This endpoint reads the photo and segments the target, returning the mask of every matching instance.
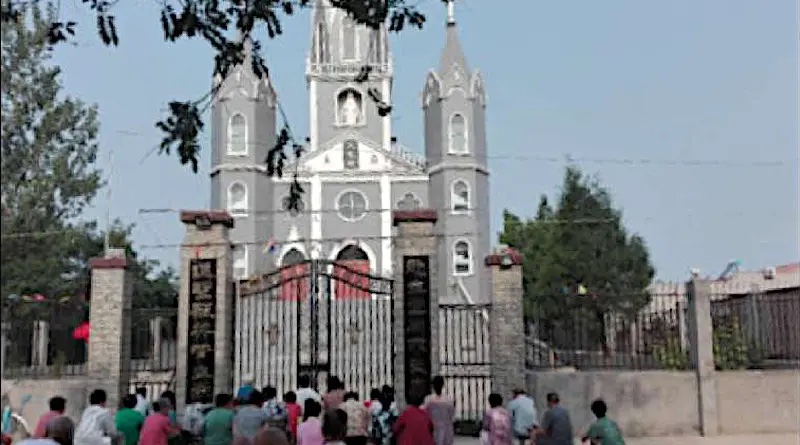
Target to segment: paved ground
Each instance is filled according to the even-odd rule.
[[[637,438],[626,439],[626,445],[798,445],[800,442],[800,435],[796,434],[779,434],[775,435],[763,435],[700,437],[687,436],[679,437]],[[479,445],[479,440],[476,438],[458,438],[455,445]],[[576,444],[581,443],[576,441]]]

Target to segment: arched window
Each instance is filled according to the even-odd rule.
[[[248,199],[246,186],[240,182],[234,182],[228,187],[227,208],[229,213],[234,216],[246,216],[248,211]]]
[[[460,154],[468,153],[468,145],[466,121],[463,115],[458,113],[456,113],[451,116],[449,123],[449,152]]]
[[[468,275],[472,274],[473,264],[472,260],[471,245],[465,240],[459,240],[454,243],[453,250],[453,275]]]
[[[234,279],[240,280],[246,278],[248,275],[248,254],[246,245],[238,245],[233,248],[233,275]]]
[[[338,125],[349,126],[363,125],[365,123],[364,102],[361,93],[352,88],[347,88],[338,93],[336,100],[337,107],[336,110],[336,121]]]
[[[309,294],[309,278],[308,271],[309,265],[305,261],[305,255],[296,248],[292,248],[283,255],[281,262],[281,269],[280,273],[281,277],[280,299],[286,301],[297,301],[306,300]]]
[[[344,16],[342,20],[341,35],[341,51],[342,59],[349,61],[358,59],[358,39],[356,25],[354,21],[348,17]]]
[[[239,156],[247,154],[247,126],[245,118],[242,114],[238,113],[232,116],[229,123],[228,136],[228,154]]]
[[[370,271],[370,263],[369,258],[365,251],[356,245],[348,245],[338,253],[334,267],[335,293],[336,300],[353,299],[368,299],[372,296],[369,291],[370,281],[369,275]]]
[[[469,186],[464,180],[458,180],[453,183],[451,193],[451,210],[454,212],[467,212],[470,208],[470,191]]]

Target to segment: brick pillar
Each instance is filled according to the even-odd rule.
[[[697,383],[700,433],[704,436],[713,436],[719,433],[717,405],[717,398],[715,376],[715,364],[713,350],[713,328],[711,314],[711,281],[704,279],[694,278],[687,283],[689,338],[692,364],[696,374]]]
[[[233,218],[225,211],[181,211],[181,220],[186,229],[181,249],[180,280],[178,320],[178,349],[176,379],[176,400],[179,410],[183,410],[187,396],[187,368],[189,336],[190,265],[192,259],[217,259],[216,289],[213,293],[216,297],[216,306],[214,338],[214,354],[216,366],[213,371],[214,379],[214,393],[233,393],[233,330],[234,302],[232,272],[232,249],[228,231],[234,226]]]
[[[514,388],[525,388],[525,344],[523,294],[522,256],[516,251],[504,246],[486,257],[485,264],[490,270],[492,279],[492,307],[490,321],[491,364],[492,376],[492,392],[502,395],[504,399],[509,399]]]
[[[394,334],[394,385],[398,407],[402,408],[405,404],[406,389],[406,322],[405,318],[406,306],[404,287],[405,260],[415,256],[427,257],[430,271],[427,287],[430,297],[428,305],[430,316],[430,369],[429,378],[438,373],[439,367],[438,341],[439,337],[438,308],[438,288],[436,284],[438,277],[437,240],[434,234],[434,226],[437,220],[436,210],[419,209],[408,211],[394,211],[393,216],[395,231],[393,238],[394,268],[394,306],[393,310]]]
[[[110,249],[103,258],[90,259],[91,278],[90,322],[91,330],[88,345],[88,375],[95,381],[93,389],[104,389],[108,396],[107,406],[113,410],[117,408],[121,399],[128,391],[130,376],[131,350],[131,316],[133,280],[129,271],[124,249]]]

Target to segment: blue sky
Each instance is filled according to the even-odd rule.
[[[471,66],[484,72],[488,95],[488,138],[491,161],[493,231],[498,231],[503,208],[525,216],[533,215],[540,193],[557,194],[567,157],[600,179],[612,192],[629,228],[645,237],[660,279],[683,280],[692,266],[716,276],[730,260],[741,259],[744,268],[754,269],[798,260],[798,128],[797,13],[795,1],[707,0],[700,2],[584,1],[462,0],[455,8],[463,46]],[[63,82],[68,93],[99,105],[101,120],[101,164],[108,170],[110,151],[113,167],[110,215],[136,224],[135,240],[144,255],[175,265],[178,247],[154,248],[155,244],[179,245],[183,235],[177,214],[140,215],[140,208],[205,208],[209,205],[208,141],[205,137],[201,173],[194,175],[174,158],[148,154],[161,138],[153,125],[169,99],[199,97],[209,88],[213,54],[201,40],[171,44],[162,42],[157,3],[139,0],[118,3],[116,10],[121,43],[117,49],[103,48],[95,35],[92,15],[81,4],[62,2],[62,12],[79,21],[78,45],[58,47],[56,61],[64,67]],[[392,39],[396,76],[394,87],[394,132],[405,145],[423,152],[419,98],[426,71],[437,64],[444,37],[444,7],[439,0],[424,0],[419,4],[430,20],[423,31],[407,30]],[[285,21],[285,35],[266,43],[265,53],[277,91],[297,135],[308,134],[304,60],[309,41],[309,16],[306,12]],[[88,216],[104,218],[108,202],[102,194]],[[781,165],[755,166],[753,161],[777,161]],[[698,160],[720,162],[716,165],[686,165]]]

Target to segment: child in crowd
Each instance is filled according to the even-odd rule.
[[[610,419],[606,416],[607,412],[607,405],[603,400],[597,399],[591,404],[590,409],[597,419],[588,429],[581,441],[585,442],[591,441],[591,445],[625,445],[621,431],[616,422]]]

